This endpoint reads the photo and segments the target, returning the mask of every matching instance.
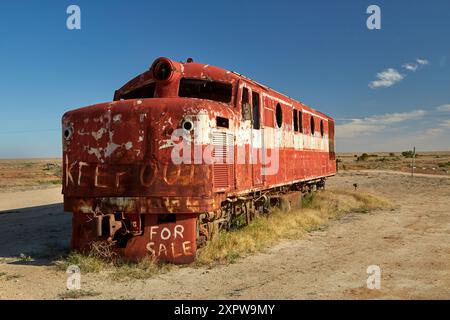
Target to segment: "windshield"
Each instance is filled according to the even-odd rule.
[[[155,86],[156,88],[155,82],[153,82],[140,87],[139,87],[120,95],[117,100],[141,99],[148,98],[153,98],[155,93]]]
[[[227,103],[231,103],[232,91],[232,86],[231,84],[214,81],[184,78],[180,80],[179,93],[179,97],[186,97],[193,98],[204,99]]]

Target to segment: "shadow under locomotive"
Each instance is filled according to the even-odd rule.
[[[63,204],[53,204],[40,206],[10,210],[0,212],[0,259],[14,259],[13,264],[50,265],[57,258],[67,253],[70,248],[71,226],[71,216],[63,211]]]

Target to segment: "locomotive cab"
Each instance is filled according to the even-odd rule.
[[[158,58],[149,70],[133,79],[115,92],[113,102],[99,104],[67,112],[62,118],[63,134],[63,189],[65,210],[73,213],[72,248],[80,250],[91,250],[93,242],[105,242],[128,258],[137,259],[148,254],[173,262],[188,262],[194,259],[198,239],[202,238],[197,221],[199,213],[217,211],[221,204],[214,201],[213,192],[224,188],[213,184],[212,164],[204,159],[205,149],[222,138],[219,132],[229,129],[233,113],[235,79],[221,69],[193,63],[178,63],[165,58]],[[175,149],[177,143],[185,148]],[[214,76],[221,80],[215,81]]]

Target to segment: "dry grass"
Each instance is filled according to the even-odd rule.
[[[65,292],[58,295],[59,298],[64,300],[69,299],[77,299],[89,297],[92,297],[100,295],[100,293],[94,291],[80,290],[69,290]]]
[[[69,266],[74,265],[79,266],[81,273],[93,273],[103,271],[109,269],[111,263],[92,254],[83,254],[75,251],[68,254],[67,256],[61,257],[56,261],[55,260],[55,265],[59,271],[66,271]]]
[[[238,258],[259,251],[270,246],[283,239],[298,239],[307,232],[318,229],[326,225],[330,219],[336,219],[348,213],[355,212],[367,213],[369,211],[391,207],[388,201],[369,194],[343,191],[325,191],[312,194],[304,199],[302,209],[294,209],[287,213],[276,210],[269,215],[258,218],[248,226],[241,229],[221,234],[199,251],[197,262],[201,264],[224,263],[234,262]]]
[[[136,263],[125,261],[116,256],[111,256],[108,258],[103,255],[96,254],[94,250],[88,254],[84,254],[76,252],[72,252],[56,261],[55,264],[58,270],[66,271],[69,266],[74,265],[79,266],[81,273],[94,273],[105,272],[115,280],[138,279],[147,279],[159,274],[169,271],[173,266],[169,264],[157,263],[149,257],[142,260]]]
[[[176,266],[170,264],[158,263],[151,258],[147,258],[142,260],[137,263],[123,262],[116,263],[115,267],[111,275],[114,280],[140,279],[143,280],[151,278],[156,275],[170,271],[170,270]]]
[[[0,272],[0,278],[2,278],[6,280],[6,281],[15,280],[19,278],[21,278],[24,276],[17,274],[8,274],[5,272]]]

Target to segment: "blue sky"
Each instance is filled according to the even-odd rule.
[[[421,1],[230,1],[16,1],[2,4],[0,12],[0,122],[0,158],[60,156],[60,118],[65,111],[78,107],[111,100],[114,91],[131,78],[148,68],[156,56],[166,56],[179,61],[187,58],[237,71],[337,118],[337,151],[400,151],[416,145],[419,150],[450,150],[450,0]],[[372,3],[381,7],[382,30],[368,30],[366,26],[366,9]],[[66,25],[66,9],[72,3],[81,7],[81,30],[67,30]]]

